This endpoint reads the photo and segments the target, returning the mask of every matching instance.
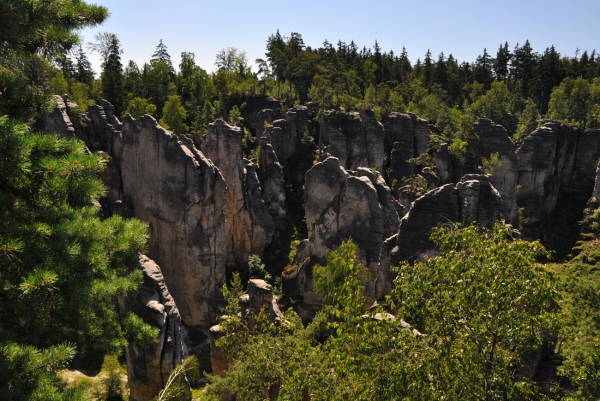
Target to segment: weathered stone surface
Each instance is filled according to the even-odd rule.
[[[381,299],[390,292],[393,279],[390,266],[397,266],[400,261],[409,261],[422,260],[426,257],[432,257],[438,254],[436,247],[429,239],[433,228],[460,222],[465,225],[477,222],[482,226],[491,228],[495,222],[499,220],[502,207],[502,202],[500,194],[489,181],[489,177],[480,175],[467,175],[458,185],[447,184],[429,192],[414,201],[408,213],[401,219],[398,233],[390,237],[383,242],[376,275],[376,282],[374,291],[376,299]]]
[[[260,138],[263,136],[265,129],[265,125],[271,125],[275,118],[274,117],[275,114],[273,110],[269,109],[263,109],[257,113],[257,118],[255,126],[256,134],[256,138]]]
[[[76,132],[72,122],[67,113],[67,107],[62,97],[58,95],[51,96],[56,103],[55,109],[51,113],[43,114],[34,126],[34,130],[46,133],[55,133],[66,138],[71,138],[75,136]]]
[[[222,327],[221,324],[210,327],[210,338],[211,360],[212,374],[220,377],[224,377],[227,370],[229,366],[229,354],[224,350],[216,345],[217,340],[223,337]]]
[[[474,125],[474,131],[478,135],[477,150],[479,157],[488,158],[494,153],[498,153],[502,166],[497,169],[491,181],[502,197],[503,203],[502,212],[506,221],[512,224],[516,224],[517,208],[517,201],[516,197],[518,174],[518,161],[515,146],[503,126],[494,124],[490,119],[480,119]]]
[[[436,173],[438,177],[442,183],[446,183],[452,179],[453,168],[447,143],[442,143],[439,150],[435,152],[436,166]]]
[[[306,106],[297,105],[290,109],[288,111],[285,116],[285,119],[289,127],[291,140],[294,142],[293,148],[290,149],[290,155],[294,153],[296,149],[295,145],[303,136],[304,132],[308,125],[310,112]]]
[[[324,145],[330,146],[334,153],[341,157],[346,155],[346,159],[339,159],[342,167],[352,170],[362,167],[381,169],[383,162],[383,147],[385,136],[384,128],[376,119],[374,112],[370,111],[365,111],[361,114],[355,112],[349,113],[332,110],[324,114],[320,124],[320,137]],[[345,153],[343,147],[343,142],[339,136],[340,132],[345,138]],[[334,133],[334,137],[330,139],[330,133]]]
[[[473,223],[478,223],[480,227],[492,228],[496,221],[500,220],[500,213],[502,209],[502,199],[500,194],[490,182],[489,176],[483,175],[464,175],[456,186],[458,193],[460,212],[460,217],[459,221],[464,227]]]
[[[372,110],[364,110],[360,112],[363,123],[366,136],[368,159],[369,166],[359,166],[362,167],[368,167],[373,168],[381,173],[384,159],[384,149],[385,131],[384,127],[377,119],[375,112]]]
[[[347,144],[345,136],[335,128],[331,128],[328,135],[329,141],[329,146],[328,151],[330,155],[338,159],[343,161],[347,160],[348,156]]]
[[[429,143],[430,135],[430,126],[428,121],[420,118],[413,114],[409,113],[410,116],[413,121],[413,129],[415,142],[415,155],[417,156],[427,152]]]
[[[165,385],[172,369],[182,361],[183,345],[180,325],[181,321],[180,315],[174,300],[169,292],[160,268],[156,263],[144,255],[140,255],[139,261],[143,276],[143,283],[136,295],[126,298],[119,298],[120,311],[131,311],[139,316],[148,324],[159,329],[159,334],[153,344],[143,347],[135,343],[130,343],[126,349],[126,356],[130,399],[134,401],[148,401],[154,398]]]
[[[122,181],[122,193],[131,196],[135,217],[149,223],[149,254],[162,268],[164,276],[179,307],[183,321],[186,325],[208,327],[216,315],[222,301],[220,289],[225,279],[225,209],[227,202],[227,192],[225,182],[219,170],[194,147],[190,140],[184,139],[180,140],[174,135],[160,127],[152,117],[144,116],[136,120],[127,115],[123,122],[122,133],[115,138],[114,158],[120,169]]]
[[[251,254],[261,254],[264,249],[271,241],[275,226],[267,208],[261,201],[262,193],[255,167],[252,162],[243,160],[243,146],[242,139],[243,135],[240,128],[230,126],[222,120],[218,120],[213,124],[209,124],[202,142],[202,151],[219,169],[225,180],[227,187],[227,196],[225,232],[227,244],[227,267],[237,269],[243,268]]]
[[[388,158],[387,171],[389,182],[396,182],[401,185],[404,177],[408,178],[418,171],[413,163],[409,163],[408,160],[427,152],[430,138],[430,126],[427,120],[421,119],[412,113],[406,114],[394,112],[385,118],[384,122],[385,130],[385,154]]]
[[[600,160],[596,169],[596,174],[594,188],[592,196],[592,198],[596,200],[597,203],[600,203]]]
[[[272,110],[271,122],[282,117],[280,102],[276,99],[263,96],[249,96],[240,108],[240,112],[245,121],[249,124],[251,131],[255,134],[257,138],[261,138],[257,134],[257,126],[264,124],[259,122],[258,116],[261,111],[267,109]]]
[[[274,150],[266,137],[262,137],[260,142],[261,152],[261,164],[258,175],[262,189],[262,199],[269,212],[274,223],[276,230],[280,231],[285,229],[287,215],[285,203],[285,187],[284,187],[282,166],[279,163]]]
[[[369,298],[373,297],[380,247],[384,240],[398,230],[399,218],[391,198],[391,192],[379,173],[375,174],[368,168],[360,168],[355,172],[347,171],[339,165],[338,159],[331,157],[316,165],[307,173],[305,188],[305,213],[309,239],[297,249],[297,263],[301,263],[309,255],[313,261],[324,263],[327,250],[336,250],[343,240],[352,239],[357,247],[357,261],[370,269],[371,275],[367,290]]]
[[[314,292],[313,269],[314,262],[311,262],[310,258],[307,258],[303,261],[298,263],[292,268],[285,271],[282,275],[282,297],[279,303],[284,307],[292,307],[305,323],[311,321],[317,312],[322,306],[322,297],[318,293]]]
[[[540,127],[532,129],[523,136],[517,153],[519,161],[518,167],[519,177],[518,205],[523,211],[523,238],[528,239],[541,239],[543,243],[553,249],[563,243],[575,240],[564,230],[555,230],[552,234],[548,230],[553,224],[552,215],[561,197],[570,199],[571,208],[577,203],[584,204],[594,193],[597,166],[600,159],[600,130],[582,130],[542,119]],[[581,211],[571,211],[578,220],[581,216]]]
[[[308,238],[312,245],[311,251],[316,255],[323,256],[328,248],[326,244],[341,243],[338,238],[339,228],[339,199],[343,185],[350,175],[339,165],[339,160],[333,157],[329,157],[324,161],[316,165],[307,172],[305,187],[305,212],[308,234]]]

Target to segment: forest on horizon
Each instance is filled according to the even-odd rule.
[[[222,118],[234,124],[239,122],[239,109],[248,97],[265,96],[277,98],[287,107],[314,101],[324,109],[336,108],[348,111],[373,108],[381,120],[392,111],[412,112],[436,125],[451,143],[455,138],[468,141],[472,124],[478,118],[485,117],[505,126],[511,135],[521,133],[529,123],[540,118],[547,118],[587,128],[600,128],[600,57],[595,50],[577,50],[574,57],[563,56],[552,46],[539,53],[534,50],[528,40],[511,48],[508,43],[500,44],[494,55],[486,49],[475,61],[461,61],[443,52],[436,56],[429,52],[412,62],[405,48],[399,52],[382,50],[376,41],[372,49],[340,41],[335,45],[326,41],[318,48],[306,47],[301,34],[293,32],[287,38],[278,31],[267,39],[264,59],[254,60],[259,70],[253,71],[244,51],[233,47],[221,50],[215,57],[216,72],[210,73],[196,65],[194,53],[182,52],[180,66],[174,67],[166,44],[160,41],[148,62],[140,66],[133,61],[124,64],[119,38],[111,33],[96,34],[95,42],[58,53],[50,61],[37,54],[29,59],[3,63],[14,73],[23,74],[36,90],[51,94],[66,94],[84,110],[104,98],[114,105],[116,115],[129,113],[136,117],[147,113],[178,134],[186,132],[199,139],[210,122]],[[103,60],[101,74],[96,77],[88,57],[88,52],[98,52]]]

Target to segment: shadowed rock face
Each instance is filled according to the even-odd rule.
[[[368,295],[372,298],[380,247],[384,240],[398,230],[399,218],[391,199],[391,194],[382,177],[374,174],[368,168],[360,168],[356,171],[346,171],[335,157],[330,157],[307,171],[305,189],[305,213],[309,238],[298,248],[296,264],[308,257],[314,257],[315,261],[324,263],[327,250],[336,250],[343,240],[352,239],[357,246],[357,261],[370,268],[371,274],[370,284],[367,289]]]
[[[432,257],[438,254],[436,247],[429,239],[431,235],[433,228],[459,222],[465,226],[477,221],[483,227],[491,228],[495,222],[499,220],[502,207],[502,200],[500,194],[492,185],[488,176],[478,175],[466,175],[456,186],[449,184],[444,185],[422,196],[414,201],[409,211],[401,220],[398,232],[383,243],[377,271],[377,282],[375,286],[376,299],[381,299],[391,291],[393,276],[390,270],[390,266],[397,266],[400,261],[409,261],[422,260],[426,257]]]
[[[354,170],[360,167],[373,168],[381,172],[383,161],[383,147],[385,132],[382,124],[377,121],[375,114],[371,109],[360,113],[348,113],[336,111],[327,112],[322,119],[320,127],[323,144],[330,147],[329,153],[339,159],[342,167]]]
[[[385,132],[385,154],[388,156],[389,170],[388,174],[390,183],[395,180],[400,184],[403,177],[409,177],[417,172],[413,163],[409,163],[408,160],[427,152],[430,135],[430,127],[428,121],[419,118],[415,115],[411,113],[408,114],[393,112],[385,118],[384,122]]]
[[[262,196],[260,185],[254,164],[243,158],[243,150],[242,133],[240,128],[230,126],[222,120],[217,120],[214,124],[210,124],[202,143],[202,151],[219,169],[224,178],[227,185],[227,198],[225,232],[227,244],[227,267],[239,269],[245,266],[250,254],[260,254],[271,241],[275,229],[275,225],[267,207],[261,200]]]
[[[160,127],[152,117],[144,116],[137,120],[127,115],[123,122],[122,132],[115,147],[114,158],[120,170],[122,182],[122,192],[131,198],[134,216],[149,224],[150,241],[148,254],[162,267],[163,274],[178,305],[184,323],[188,325],[208,327],[218,312],[221,301],[220,289],[225,279],[225,210],[228,201],[225,182],[218,169],[194,147],[191,141],[185,138],[181,141],[174,135]]]
[[[548,121],[541,121],[542,125],[521,138],[521,144],[517,152],[519,161],[518,166],[519,177],[518,206],[523,209],[523,236],[527,239],[540,239],[548,246],[552,247],[558,243],[564,242],[567,238],[549,238],[548,227],[555,224],[551,216],[556,207],[560,197],[579,199],[584,202],[592,196],[596,177],[596,169],[600,156],[600,130],[583,130]]]
[[[167,287],[159,266],[144,255],[140,255],[139,261],[143,276],[143,282],[136,295],[119,299],[119,304],[121,311],[132,311],[143,319],[146,324],[159,329],[159,333],[154,344],[144,347],[131,342],[126,349],[128,380],[130,391],[130,401],[145,401],[153,399],[165,385],[171,371],[182,361],[183,345],[180,327],[180,314]]]
[[[476,146],[479,157],[489,159],[493,153],[498,153],[502,166],[497,169],[491,181],[502,197],[503,204],[502,208],[502,212],[506,221],[512,224],[516,224],[517,210],[517,195],[518,163],[515,146],[503,126],[494,124],[490,119],[480,119],[474,125],[474,131],[478,135],[479,140]]]

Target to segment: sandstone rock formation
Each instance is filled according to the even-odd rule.
[[[494,124],[490,119],[479,119],[474,125],[474,132],[480,137],[475,146],[478,157],[489,159],[493,153],[498,153],[502,166],[498,168],[491,179],[494,186],[498,191],[502,197],[503,205],[502,212],[506,221],[512,224],[516,224],[517,210],[517,201],[516,196],[517,192],[518,168],[518,164],[515,145],[503,126]]]
[[[250,127],[251,131],[257,135],[257,127],[261,127],[264,121],[259,116],[260,112],[266,109],[271,110],[271,122],[281,117],[281,105],[279,101],[273,98],[260,96],[252,96],[247,98],[240,108],[240,112],[245,121],[247,122]]]
[[[76,132],[72,122],[68,115],[66,101],[60,95],[54,95],[52,98],[56,105],[52,112],[47,114],[43,114],[35,124],[33,128],[36,131],[47,133],[56,133],[66,138],[71,138],[76,135]]]
[[[340,160],[340,165],[350,170],[355,170],[359,167],[373,168],[381,172],[383,161],[383,147],[385,131],[381,123],[377,121],[375,114],[371,109],[360,113],[349,113],[337,111],[328,111],[321,120],[320,131],[321,142],[330,148],[329,153]]]
[[[153,261],[144,255],[140,255],[139,261],[143,276],[143,282],[136,295],[119,299],[119,306],[122,313],[129,311],[133,312],[142,318],[146,323],[160,330],[155,342],[145,347],[135,343],[130,343],[126,349],[126,355],[130,400],[135,401],[147,401],[153,399],[165,385],[172,369],[182,361],[183,351],[183,344],[180,326],[181,320],[179,312],[167,287],[159,266]]]
[[[239,305],[241,310],[239,315],[243,322],[252,330],[256,322],[255,318],[262,312],[268,314],[270,321],[281,321],[284,317],[280,310],[275,298],[273,297],[272,286],[260,279],[251,279],[248,283],[247,293],[239,297]],[[213,374],[219,376],[223,376],[229,365],[227,350],[219,348],[216,344],[217,340],[223,336],[222,325],[218,324],[210,328],[211,361]],[[228,319],[229,317],[223,315],[222,319]]]
[[[541,121],[541,126],[523,136],[517,153],[519,161],[518,166],[519,177],[518,206],[523,209],[523,236],[527,239],[540,239],[551,248],[565,241],[565,237],[549,238],[548,227],[554,224],[551,215],[561,198],[572,208],[579,204],[580,214],[586,201],[593,196],[598,162],[600,158],[600,130],[583,130],[549,121]],[[566,228],[563,223],[562,231],[565,235]],[[581,219],[580,215],[574,219]]]
[[[225,180],[227,187],[227,204],[225,210],[226,217],[225,229],[228,267],[238,269],[244,267],[251,254],[260,254],[270,242],[275,229],[275,225],[267,207],[263,204],[262,193],[255,165],[251,161],[243,159],[243,150],[242,133],[240,128],[230,126],[222,120],[218,120],[214,123],[209,125],[202,141],[202,151],[219,169]]]
[[[258,172],[258,176],[262,190],[262,199],[269,212],[274,223],[276,230],[281,231],[285,229],[287,216],[285,202],[286,197],[283,179],[283,174],[282,167],[279,163],[277,157],[273,148],[265,136],[260,139],[260,160],[261,164]]]
[[[136,120],[127,115],[123,122],[122,134],[115,138],[114,160],[120,171],[122,182],[122,192],[131,198],[135,217],[147,222],[150,227],[149,254],[162,267],[163,273],[180,310],[184,324],[208,327],[211,320],[215,318],[221,301],[220,289],[225,279],[225,215],[227,196],[225,181],[215,165],[193,146],[191,140],[184,138],[180,141],[176,136],[160,127],[152,117],[144,116]]]
[[[398,232],[383,243],[377,271],[377,282],[375,288],[375,297],[380,300],[390,291],[393,278],[390,271],[390,266],[397,266],[400,261],[409,261],[422,260],[426,257],[432,257],[438,254],[434,244],[429,239],[433,228],[459,222],[463,225],[468,225],[474,222],[478,222],[480,226],[491,228],[495,222],[499,220],[502,207],[502,200],[499,193],[490,182],[489,177],[481,175],[466,175],[456,186],[449,184],[444,185],[426,194],[414,201],[410,210],[401,220]]]
[[[309,256],[316,262],[324,263],[327,250],[336,250],[343,240],[352,239],[357,246],[357,261],[368,267],[371,272],[370,283],[367,290],[370,297],[373,292],[378,262],[380,247],[384,240],[398,230],[399,218],[391,198],[391,193],[380,174],[375,174],[366,168],[360,168],[356,171],[345,171],[337,158],[331,157],[317,164],[307,172],[305,188],[305,213],[308,232],[308,238],[297,250],[296,262],[299,263]]]
[[[389,182],[395,181],[401,184],[403,177],[409,177],[417,172],[416,165],[407,161],[429,151],[428,150],[431,129],[428,121],[419,118],[415,115],[411,113],[408,114],[393,112],[385,118],[384,122],[385,130],[385,143],[384,152],[387,157],[389,170],[387,171]]]

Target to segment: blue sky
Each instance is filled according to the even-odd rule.
[[[278,29],[286,37],[292,32],[300,32],[307,46],[318,47],[326,39],[335,44],[340,39],[348,43],[352,40],[360,47],[372,47],[376,39],[385,51],[393,50],[399,54],[404,45],[413,63],[430,49],[435,58],[442,51],[447,55],[451,53],[461,61],[474,61],[484,48],[494,57],[500,43],[508,41],[510,48],[529,39],[535,51],[541,52],[553,44],[562,55],[573,56],[576,49],[600,51],[600,0],[547,1],[511,0],[500,2],[466,0],[446,1],[437,0],[413,1],[322,1],[305,0],[300,2],[267,0],[258,2],[231,0],[226,2],[182,0],[161,1],[153,0],[95,0],[109,9],[111,16],[101,27],[81,32],[86,41],[92,41],[96,32],[109,32],[117,34],[121,41],[124,52],[122,59],[125,65],[131,58],[140,65],[149,60],[161,38],[166,45],[177,69],[182,51],[195,52],[197,64],[211,73],[214,69],[214,61],[217,51],[227,47],[235,47],[246,52],[251,64],[257,58],[264,58],[266,39]],[[95,55],[90,57],[96,71],[99,71],[99,57]]]

